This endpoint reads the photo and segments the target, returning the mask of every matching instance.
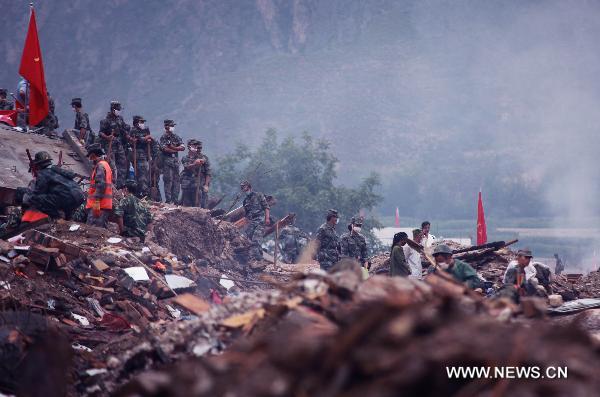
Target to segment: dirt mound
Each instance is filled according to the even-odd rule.
[[[239,266],[239,262],[246,263],[249,241],[229,222],[216,220],[211,217],[209,211],[198,208],[176,207],[169,207],[165,206],[153,210],[154,220],[154,231],[147,234],[147,243],[153,243],[175,254],[181,258],[188,257],[203,261],[212,266],[235,268]]]

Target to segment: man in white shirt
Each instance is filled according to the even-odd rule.
[[[403,248],[406,261],[411,270],[411,275],[410,273],[409,278],[422,279],[422,270],[421,255],[416,249],[411,248],[407,243]],[[413,241],[417,242],[421,241],[421,229],[415,229],[412,231],[413,237]]]
[[[420,243],[425,249],[430,248],[431,248],[435,241],[436,241],[436,237],[429,233],[430,229],[431,226],[429,221],[424,221],[421,226],[421,233],[422,235]]]

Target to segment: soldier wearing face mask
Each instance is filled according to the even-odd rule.
[[[365,266],[367,259],[367,246],[365,237],[361,234],[361,230],[363,222],[363,217],[353,217],[350,224],[348,226],[348,232],[343,234],[340,239],[341,257],[347,257],[355,259],[360,262],[362,266]]]
[[[129,161],[127,153],[128,147],[128,135],[130,128],[121,115],[122,107],[118,101],[112,101],[110,104],[110,109],[105,118],[100,122],[99,139],[101,145],[105,152],[111,168],[116,174],[116,187],[119,189],[124,187],[129,169]]]
[[[475,269],[465,262],[453,258],[453,253],[451,248],[444,244],[440,244],[433,250],[433,256],[438,267],[442,270],[452,275],[455,280],[461,283],[466,283],[469,288],[474,289],[483,287],[483,280],[480,279]],[[430,268],[429,271],[434,272],[438,270],[434,268]]]
[[[179,164],[178,153],[185,150],[182,139],[174,133],[176,123],[172,120],[164,120],[165,133],[160,137],[159,144],[162,160],[162,169],[165,197],[165,202],[174,204],[178,202],[180,189],[180,183]]]
[[[328,270],[338,262],[340,258],[340,241],[338,235],[336,234],[335,227],[339,220],[338,212],[331,208],[327,213],[326,222],[318,228],[316,235],[316,240],[318,245],[317,258],[322,270]]]
[[[136,190],[138,196],[148,196],[149,192],[150,176],[150,157],[154,151],[153,150],[154,141],[150,133],[149,128],[145,125],[146,120],[140,115],[133,116],[133,127],[130,132],[129,139],[133,151],[131,160],[134,164],[135,179],[137,184]]]

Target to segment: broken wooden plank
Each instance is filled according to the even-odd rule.
[[[172,301],[195,315],[199,315],[205,312],[210,309],[210,304],[204,300],[194,295],[189,293],[185,293],[177,296]]]

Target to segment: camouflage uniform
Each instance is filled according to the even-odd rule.
[[[308,240],[308,236],[296,226],[292,225],[288,225],[281,230],[279,237],[281,253],[284,262],[289,263],[295,263],[299,256],[302,250],[307,244]]]
[[[49,111],[48,115],[35,127],[42,127],[42,131],[39,131],[40,134],[51,135],[55,130],[59,128],[58,118],[55,114],[55,104],[53,99],[48,92]]]
[[[135,126],[131,129],[130,136],[131,140],[135,140],[135,146],[136,164],[134,165],[135,169],[135,177],[138,188],[139,196],[146,196],[149,194],[150,178],[150,159],[148,157],[148,148],[150,145],[150,151],[153,152],[153,142],[148,142],[143,138],[151,134],[148,128],[142,129]],[[133,162],[133,149],[132,151],[132,164]]]
[[[13,102],[6,99],[7,94],[7,90],[2,88],[0,88],[0,110],[13,110],[14,108],[14,104]]]
[[[122,234],[123,236],[132,237],[139,237],[143,242],[148,225],[152,222],[152,216],[149,209],[144,202],[132,194],[128,194],[120,200],[114,210],[114,214],[119,217],[123,217],[124,230]]]
[[[113,138],[109,158],[109,140],[99,136],[99,140],[107,156],[107,160],[116,176],[115,179],[115,186],[119,189],[123,187],[129,171],[129,162],[127,154],[128,146],[128,132],[131,128],[123,119],[121,115],[117,116],[112,111],[107,113],[106,118],[100,121],[100,133],[109,135],[114,132],[115,137]]]
[[[80,136],[82,128],[85,132],[83,137],[85,144],[85,146],[89,146],[95,142],[95,138],[90,125],[89,118],[88,114],[83,112],[81,108],[82,106],[82,102],[81,98],[73,98],[71,104],[74,109],[76,109],[75,116],[74,130],[76,131],[78,136]]]
[[[262,240],[264,236],[265,216],[265,212],[269,207],[265,197],[262,193],[259,192],[249,191],[243,201],[243,205],[248,224],[245,230],[245,234],[251,242],[251,249],[250,254],[252,258],[258,260],[262,259]]]
[[[76,175],[71,171],[55,166],[51,166],[51,160],[50,156],[46,151],[36,153],[34,163],[38,168],[36,177],[32,182],[23,197],[23,203],[45,213],[53,218],[58,218],[60,215],[59,211],[63,211],[66,219],[70,219],[73,212],[84,200],[84,194],[79,185],[73,180]]]
[[[206,208],[207,194],[202,189],[206,182],[206,178],[211,176],[211,172],[210,163],[208,157],[203,154],[199,151],[196,152],[188,151],[187,155],[182,158],[182,164],[184,168],[181,175],[182,205],[191,207],[200,205],[201,208]],[[204,164],[190,168],[186,168],[196,161],[198,159],[204,160]],[[190,140],[187,145],[196,144],[200,141]],[[199,204],[196,200],[196,194],[197,190],[200,198]],[[200,180],[198,178],[200,173]]]
[[[178,153],[169,153],[163,150],[167,147],[171,146],[175,147],[183,145],[182,139],[176,134],[170,132],[166,132],[160,137],[159,144],[161,152],[161,169],[163,176],[165,199],[166,203],[175,203],[178,201],[180,189],[180,181],[179,166]]]
[[[367,246],[365,237],[359,233],[349,231],[349,232],[343,234],[340,239],[341,257],[348,257],[353,258],[357,260],[364,266],[367,260]]]
[[[15,206],[7,207],[6,212],[7,217],[4,223],[0,224],[0,235],[11,231],[16,229],[20,225],[22,216],[22,211],[20,207]]]
[[[320,226],[316,234],[316,239],[318,243],[317,259],[322,269],[328,270],[339,261],[339,253],[340,243],[339,238],[335,231],[335,226],[325,223]]]

